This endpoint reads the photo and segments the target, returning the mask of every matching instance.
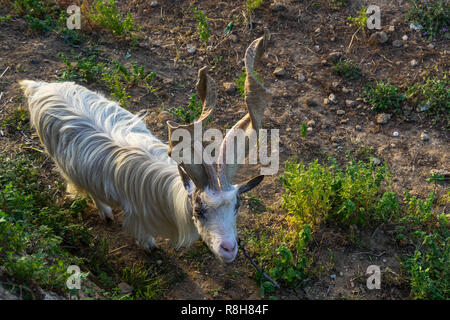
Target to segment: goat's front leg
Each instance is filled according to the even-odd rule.
[[[93,199],[98,209],[100,217],[104,220],[108,222],[114,221],[113,213],[112,212],[112,208],[103,202],[92,196]]]

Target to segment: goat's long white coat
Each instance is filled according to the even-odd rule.
[[[31,121],[48,153],[54,160],[67,181],[80,191],[88,193],[95,199],[113,207],[121,206],[125,213],[123,226],[138,242],[141,246],[146,247],[151,244],[155,235],[170,239],[175,247],[188,246],[200,237],[191,218],[189,198],[178,173],[177,165],[168,155],[168,146],[152,135],[141,119],[101,95],[71,82],[57,83],[48,83],[25,80],[20,82],[28,99]]]

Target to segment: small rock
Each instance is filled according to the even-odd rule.
[[[401,40],[394,40],[392,43],[393,46],[396,47],[401,47],[403,44]]]
[[[198,48],[194,45],[188,44],[187,47],[187,51],[191,54],[192,54],[196,53],[197,49]]]
[[[223,85],[226,93],[231,94],[235,93],[237,89],[237,85],[233,82],[225,82]]]
[[[418,61],[414,59],[412,60],[411,60],[410,64],[413,68],[414,67],[418,65]]]
[[[355,128],[357,131],[361,131],[362,129],[363,128],[359,125],[356,125]]]
[[[298,81],[301,82],[305,82],[306,80],[306,78],[301,72],[298,76]]]
[[[424,132],[422,132],[420,136],[421,140],[425,142],[425,141],[429,141],[430,139],[428,134]]]
[[[380,32],[376,32],[371,35],[369,39],[369,43],[374,44],[378,44],[376,43],[382,44],[388,41],[388,37],[386,33],[387,32],[381,31]]]
[[[315,122],[314,120],[310,120],[306,123],[308,127],[314,127],[316,123]]]
[[[353,89],[349,89],[345,87],[343,87],[342,90],[342,92],[346,94],[346,93],[353,92]]]
[[[128,284],[124,282],[120,282],[122,283],[119,283],[118,287],[121,292],[121,293],[125,294],[130,293],[133,291],[133,287]]]
[[[285,75],[286,73],[285,69],[281,67],[277,67],[274,71],[273,74],[278,77],[281,77]]]
[[[336,97],[332,92],[328,97],[328,99],[330,102],[335,104],[336,102],[337,104],[337,101]]]
[[[344,115],[345,113],[345,111],[341,109],[337,110],[336,114],[339,115]]]
[[[379,165],[381,162],[382,161],[378,158],[374,157],[371,159],[373,164],[375,165]]]
[[[385,124],[390,120],[392,115],[391,114],[381,113],[379,114],[378,114],[376,118],[376,122],[379,124]]]
[[[403,35],[402,39],[403,41],[407,41],[408,40],[408,36],[407,35]]]
[[[349,99],[345,100],[345,103],[347,107],[351,107],[355,106],[356,102],[355,104],[355,101],[351,100],[347,100]]]
[[[150,5],[152,7],[158,7],[159,3],[156,1],[152,1]]]

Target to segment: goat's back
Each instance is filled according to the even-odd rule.
[[[168,147],[151,134],[142,120],[103,96],[71,82],[55,83],[36,82],[28,80],[19,82],[28,98],[31,121],[47,151],[70,182],[92,194],[97,195],[105,201],[109,202],[107,198],[117,198],[115,185],[108,185],[108,181],[117,181],[117,175],[123,173],[120,169],[125,162],[146,163],[150,165],[165,164],[172,164],[173,160],[168,157],[167,151]],[[125,175],[131,174],[124,171]]]

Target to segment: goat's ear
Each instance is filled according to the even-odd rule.
[[[188,195],[192,195],[194,193],[195,189],[195,185],[191,179],[180,165],[178,165],[178,170],[184,186],[188,193]]]
[[[238,185],[238,193],[241,194],[246,192],[250,190],[259,185],[264,178],[264,176],[262,175],[260,175],[253,178],[252,178],[246,182]]]

